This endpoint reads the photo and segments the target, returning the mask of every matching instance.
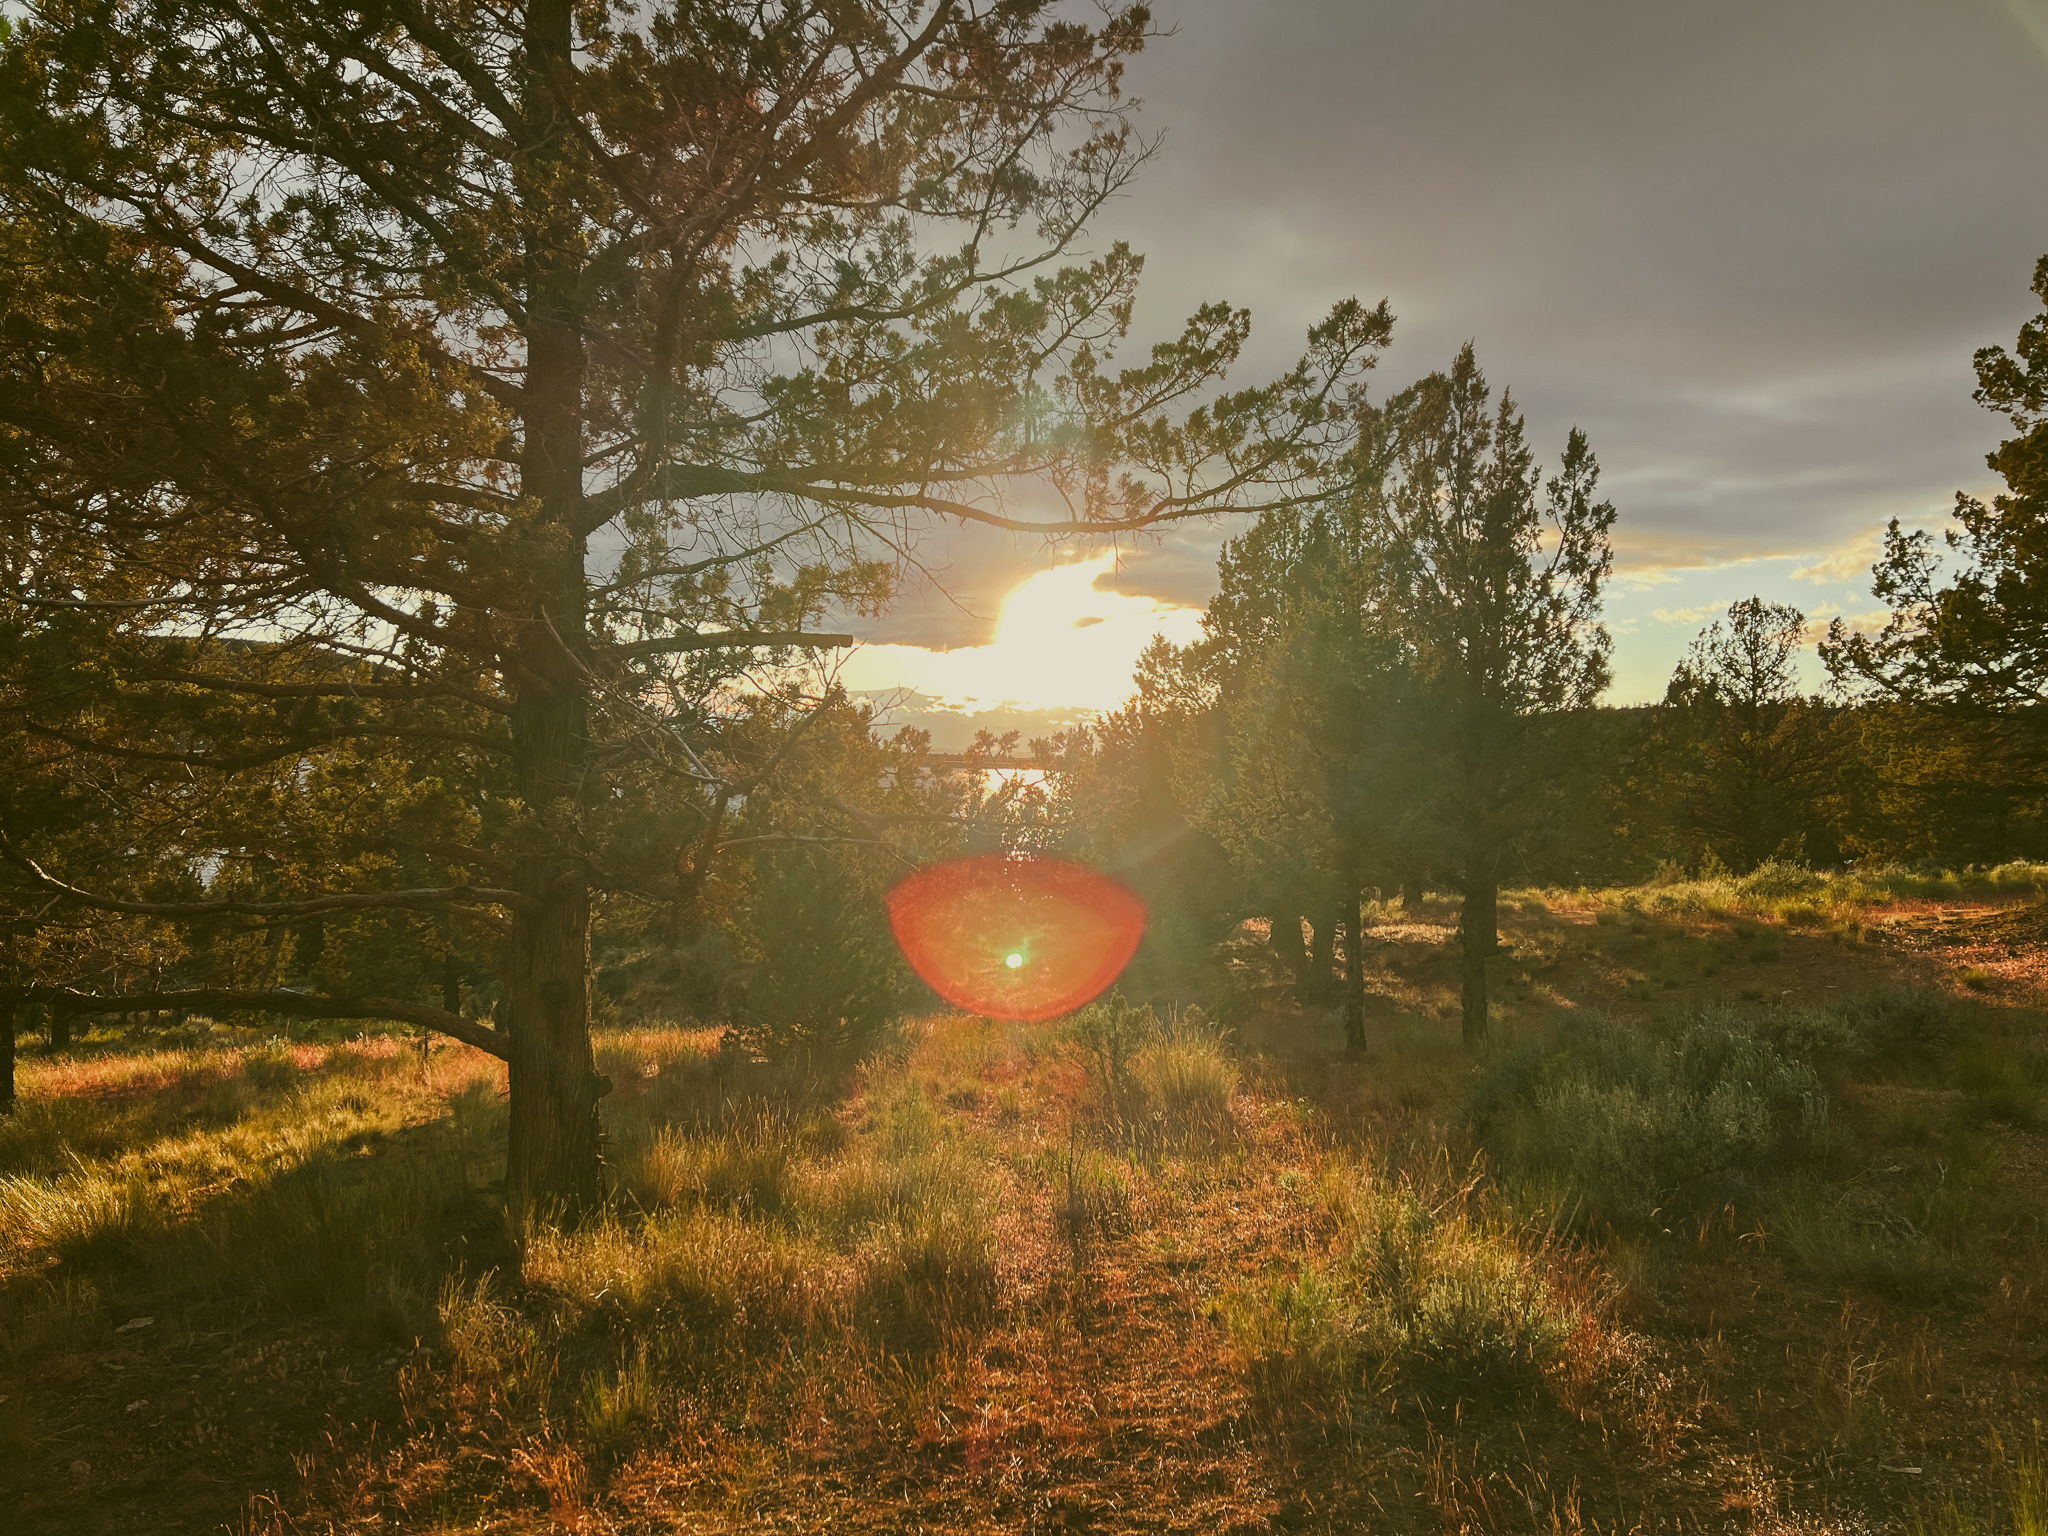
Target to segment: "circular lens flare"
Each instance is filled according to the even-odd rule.
[[[907,960],[925,982],[951,1004],[979,1014],[1014,1020],[1039,1020],[1072,1011],[1107,989],[1128,964],[1144,932],[1147,913],[1144,902],[1119,882],[1067,860],[982,855],[927,866],[899,882],[886,897],[892,928]]]

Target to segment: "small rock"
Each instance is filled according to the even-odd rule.
[[[123,1333],[155,1325],[156,1317],[136,1317],[117,1327],[114,1332]]]
[[[125,1412],[131,1414],[147,1406],[149,1401],[146,1399],[140,1399],[134,1401],[127,1405]]]
[[[75,1460],[70,1465],[70,1471],[74,1476],[82,1478],[89,1475],[90,1469],[89,1464],[82,1460]]]

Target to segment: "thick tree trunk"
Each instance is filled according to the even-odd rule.
[[[515,881],[526,902],[514,916],[510,966],[507,976],[511,1088],[507,1178],[507,1203],[517,1223],[573,1221],[602,1202],[604,1191],[598,1101],[608,1086],[597,1076],[589,1032],[588,959],[589,903],[587,884],[573,861],[537,854],[519,860]]]
[[[1468,875],[1461,916],[1463,1040],[1468,1047],[1483,1040],[1489,1028],[1489,964],[1497,948],[1498,902],[1498,882],[1490,867],[1474,867]]]
[[[602,1202],[604,1191],[598,1101],[609,1087],[596,1073],[589,1028],[589,884],[586,864],[573,852],[588,748],[589,713],[579,655],[582,638],[582,547],[579,539],[541,598],[545,623],[532,626],[550,637],[550,649],[532,660],[556,675],[520,696],[511,714],[514,762],[534,849],[517,858],[512,884],[522,898],[513,913],[509,963],[505,980],[511,1093],[506,1194],[515,1223],[573,1222]]]
[[[598,1101],[608,1086],[597,1077],[589,1031],[589,877],[578,850],[589,750],[589,703],[593,669],[588,641],[583,488],[585,351],[580,292],[583,239],[575,193],[585,173],[578,137],[547,84],[550,69],[573,71],[570,0],[538,0],[526,10],[530,121],[535,137],[517,163],[514,186],[528,222],[521,490],[534,513],[524,532],[525,609],[513,652],[512,762],[528,822],[512,881],[521,898],[514,910],[505,991],[511,1092],[506,1196],[515,1225],[574,1221],[603,1201],[604,1187]]]
[[[12,1114],[16,1101],[15,1078],[17,999],[10,994],[0,994],[0,1116]]]
[[[1404,915],[1411,918],[1421,910],[1425,896],[1421,871],[1411,866],[1401,871],[1401,897]]]

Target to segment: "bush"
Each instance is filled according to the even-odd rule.
[[[1326,1262],[1305,1264],[1294,1277],[1230,1293],[1220,1309],[1258,1393],[1272,1403],[1286,1402],[1306,1392],[1352,1391],[1393,1371],[1459,1385],[1526,1383],[1558,1363],[1595,1320],[1585,1291],[1570,1284],[1570,1269],[1552,1249],[1548,1235],[1511,1224],[1480,1209],[1473,1185],[1425,1192],[1412,1182],[1339,1171],[1326,1188],[1326,1201],[1340,1223],[1334,1254]]]
[[[1503,1165],[1527,1174],[1564,1180],[1579,1218],[1628,1226],[1662,1225],[1681,1212],[1713,1208],[1734,1195],[1762,1163],[1799,1149],[1825,1125],[1825,1098],[1811,1068],[1786,1059],[1767,1042],[1711,1019],[1693,1022],[1671,1041],[1589,1017],[1566,1024],[1553,1045],[1533,1042],[1503,1058],[1478,1084],[1467,1103],[1470,1120]]]
[[[752,917],[761,958],[738,1009],[734,1035],[742,1048],[774,1058],[805,1058],[840,1066],[865,1056],[903,1009],[904,972],[877,892],[867,889],[847,860],[826,849],[805,848],[781,852],[760,862]]]
[[[1825,883],[1822,876],[1803,864],[1775,859],[1767,860],[1736,881],[1736,890],[1742,897],[1770,899],[1799,896],[1818,891]]]
[[[1834,1011],[1855,1031],[1862,1053],[1878,1058],[1911,1062],[1931,1061],[1947,1055],[1962,1014],[1956,1003],[1944,994],[1921,988],[1893,987],[1857,994],[1837,1005]]]
[[[1150,1006],[1132,1007],[1118,990],[1077,1012],[1067,1027],[1067,1038],[1080,1052],[1082,1064],[1101,1107],[1114,1117],[1126,1118],[1141,1111],[1146,1093],[1135,1072],[1138,1055],[1160,1038],[1160,1025]]]

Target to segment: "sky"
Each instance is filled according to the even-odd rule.
[[[1255,333],[1235,382],[1269,378],[1299,355],[1303,330],[1340,298],[1387,299],[1398,318],[1374,391],[1389,394],[1473,343],[1492,383],[1513,389],[1540,450],[1554,459],[1572,425],[1587,431],[1619,515],[1607,618],[1615,639],[1614,704],[1657,698],[1687,641],[1728,602],[1757,593],[1823,618],[1876,618],[1867,572],[1887,520],[1938,528],[1958,492],[1993,488],[1984,460],[2006,424],[1971,400],[1975,349],[2008,342],[2038,306],[2028,282],[2048,243],[2048,0],[1154,0],[1162,37],[1133,62],[1127,79],[1160,152],[1091,233],[1094,249],[1125,238],[1148,259],[1128,356],[1175,333],[1196,304],[1219,298],[1251,308]],[[845,663],[848,685],[898,701],[890,719],[932,728],[941,748],[984,728],[1040,733],[1126,695],[1131,661],[1154,631],[1192,635],[1229,521],[1183,529],[1118,553],[972,530],[939,533],[922,550],[939,578],[860,631],[873,642]]]

